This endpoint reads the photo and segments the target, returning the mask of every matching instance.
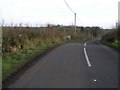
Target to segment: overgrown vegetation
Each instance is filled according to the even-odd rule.
[[[65,41],[63,37],[64,37],[64,33],[61,31],[59,31],[54,29],[48,28],[44,30],[45,29],[35,28],[27,28],[21,27],[23,28],[16,28],[7,27],[3,28],[3,45],[2,49],[3,55],[2,65],[3,71],[3,80],[7,78],[9,76],[14,72],[15,72],[20,68],[26,63],[30,60],[30,58],[37,54],[37,53],[41,53],[45,51],[49,48],[61,43],[64,43]]]
[[[103,43],[119,51],[120,51],[120,27],[119,27],[115,29],[110,31],[103,36],[101,40],[102,42]]]
[[[96,36],[97,34],[95,31],[94,34],[90,32],[91,31],[86,29],[82,30],[78,27],[77,26],[76,35],[76,39],[74,32],[75,32],[73,27],[56,26],[52,26],[48,25],[48,27],[3,27],[3,38],[2,49],[3,57],[2,61],[3,77],[3,81],[8,78],[8,77],[19,69],[23,66],[28,62],[34,57],[38,54],[40,54],[44,52],[50,48],[63,43],[70,41],[80,41],[89,40]],[[70,35],[71,37],[71,39],[67,41],[64,37],[67,35]]]

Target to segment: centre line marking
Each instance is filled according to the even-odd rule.
[[[90,63],[88,56],[86,52],[86,48],[84,48],[84,52],[87,63],[90,68],[92,65]]]
[[[85,43],[84,45],[85,47],[87,43]]]

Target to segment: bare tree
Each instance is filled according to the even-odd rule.
[[[1,27],[2,26],[3,28],[4,24],[4,19],[2,19]]]
[[[22,27],[22,23],[19,23],[20,31]]]
[[[12,18],[11,27],[14,27],[13,20]]]
[[[29,26],[29,24],[27,22],[25,26],[27,29]]]

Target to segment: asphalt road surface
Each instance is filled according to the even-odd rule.
[[[118,88],[118,53],[112,49],[106,46],[102,45],[99,41],[95,40],[91,41],[89,41],[85,43],[68,43],[60,46],[54,49],[46,55],[39,60],[35,65],[30,68],[21,76],[15,82],[10,84],[9,87],[10,88]]]

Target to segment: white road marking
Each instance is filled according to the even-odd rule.
[[[87,43],[85,43],[84,45],[85,47]]]
[[[94,83],[95,82],[98,80],[94,79]]]
[[[86,50],[86,48],[84,48],[84,52],[87,63],[90,68],[92,66],[89,60]],[[86,45],[86,44],[87,43],[83,44]]]

